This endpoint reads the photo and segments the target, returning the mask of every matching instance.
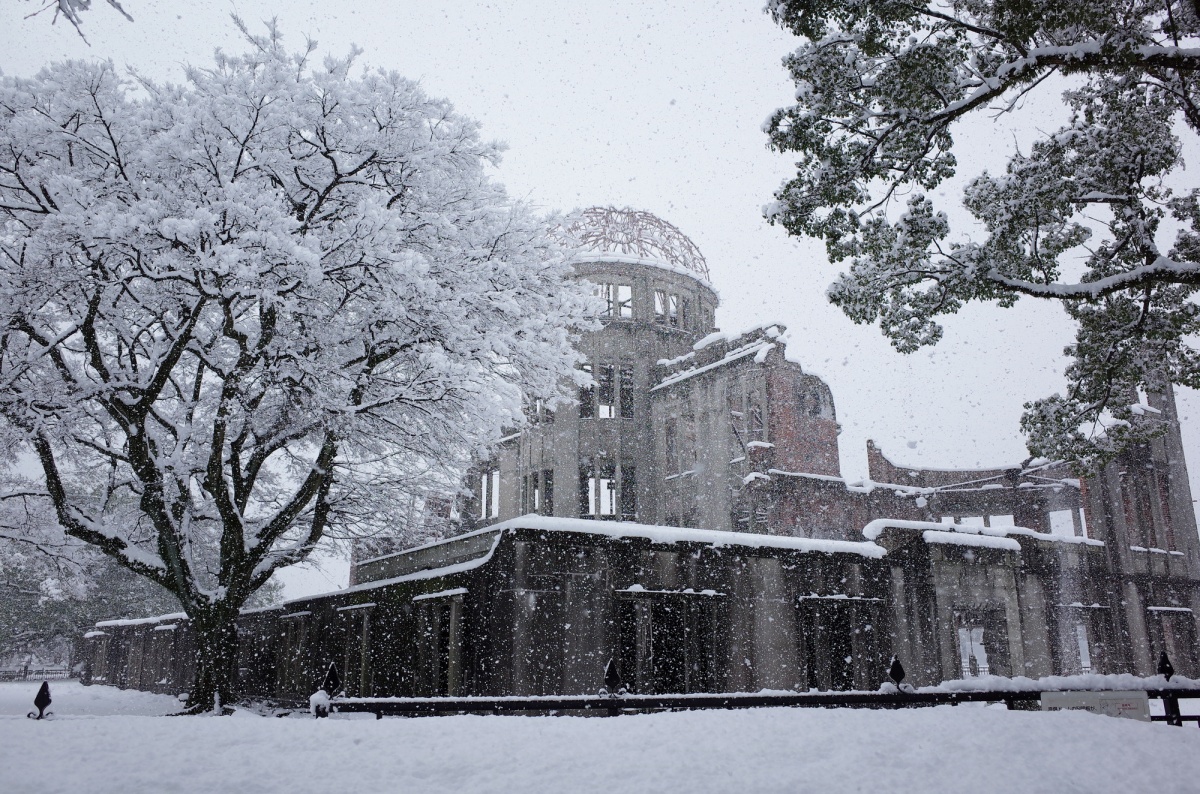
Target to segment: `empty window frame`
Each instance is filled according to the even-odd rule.
[[[611,461],[602,461],[598,468],[598,476],[596,482],[596,517],[608,520],[615,519],[617,514],[617,484],[615,463]]]
[[[597,291],[605,302],[604,317],[629,319],[633,317],[632,302],[632,290],[630,285],[622,284],[603,284],[598,286]]]
[[[955,612],[955,631],[962,678],[992,675],[1010,676],[1007,624],[1004,609],[983,609]]]
[[[620,394],[620,416],[625,419],[634,418],[634,375],[632,366],[622,366],[620,369],[620,378],[619,382]]]
[[[525,476],[522,485],[522,512],[527,513],[536,513],[540,512],[542,499],[538,472],[532,472]]]
[[[616,286],[616,302],[614,316],[621,318],[628,319],[633,317],[633,311],[632,290],[630,285],[620,284]]]
[[[492,469],[481,472],[480,481],[479,500],[480,510],[479,517],[483,519],[496,518],[499,514],[499,483],[500,473],[498,469]]]
[[[595,477],[593,468],[590,460],[584,460],[580,462],[578,481],[578,515],[582,518],[589,518],[594,515],[595,507]]]
[[[636,471],[634,466],[623,464],[620,471],[620,520],[632,522],[637,520],[637,502]]]
[[[678,470],[678,427],[677,420],[673,417],[666,419],[664,426],[664,435],[666,466],[666,470],[670,473],[676,473]]]
[[[960,626],[957,630],[959,652],[961,668],[961,674],[963,678],[988,676],[990,672],[988,656],[983,642],[984,630],[983,626]]]
[[[595,415],[595,384],[580,387],[578,396],[579,419],[585,419],[593,418]],[[580,366],[585,375],[589,376],[593,376],[593,368],[590,363],[586,363]]]
[[[655,290],[654,297],[655,321],[658,323],[677,327],[679,323],[679,299],[678,295],[661,290]]]
[[[749,440],[754,441],[766,441],[765,432],[764,413],[761,405],[756,399],[751,398],[749,407],[748,434]]]
[[[542,480],[541,503],[540,512],[545,515],[554,515],[554,470],[545,468],[542,472]]]
[[[579,517],[606,520],[632,520],[636,515],[636,483],[632,466],[619,471],[615,462],[602,459],[598,462],[586,461],[581,463],[579,475]]]
[[[553,515],[553,469],[545,469],[540,471],[535,471],[528,474],[523,483],[523,512],[549,515]]]
[[[596,366],[597,398],[598,406],[596,415],[602,419],[611,419],[616,417],[616,368],[610,364],[601,364]]]

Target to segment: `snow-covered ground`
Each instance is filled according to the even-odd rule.
[[[8,794],[186,792],[458,792],[798,792],[802,791],[927,792],[1200,792],[1200,730],[1071,712],[1010,712],[996,707],[943,707],[898,711],[787,709],[694,712],[610,718],[496,717],[469,716],[405,719],[270,719],[243,713],[230,717],[165,718],[178,705],[169,697],[64,682],[52,685],[54,720],[40,723],[25,719],[38,684],[0,684],[0,790]]]

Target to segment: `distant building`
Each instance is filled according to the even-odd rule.
[[[580,344],[595,385],[581,390],[577,403],[551,413],[531,405],[531,425],[507,438],[470,476],[474,496],[459,506],[425,499],[413,519],[434,538],[446,532],[455,511],[464,523],[458,536],[407,550],[358,549],[347,590],[242,615],[242,684],[248,695],[306,698],[332,661],[341,665],[348,692],[355,695],[568,694],[597,691],[607,659],[616,659],[635,692],[876,688],[891,654],[900,655],[916,684],[988,674],[1038,676],[1087,672],[1153,674],[1159,652],[1166,651],[1182,675],[1199,675],[1200,545],[1172,394],[1151,394],[1142,421],[1164,423],[1159,439],[1127,452],[1095,478],[1083,478],[1061,463],[1032,461],[992,470],[937,470],[902,467],[868,441],[869,478],[854,483],[840,477],[835,404],[828,385],[787,357],[783,326],[769,324],[734,337],[713,331],[718,298],[699,250],[672,225],[645,213],[595,208],[571,231],[588,247],[575,266],[605,300],[603,326]],[[189,685],[191,656],[186,619],[169,618],[99,624],[86,640],[91,680],[172,692]]]

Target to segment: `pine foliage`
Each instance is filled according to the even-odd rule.
[[[857,323],[877,323],[899,351],[910,352],[941,339],[940,318],[975,300],[1011,306],[1021,295],[1060,301],[1077,324],[1065,394],[1027,403],[1023,423],[1032,453],[1098,466],[1125,446],[1163,431],[1162,422],[1139,421],[1138,394],[1175,384],[1200,387],[1200,361],[1190,339],[1200,328],[1194,296],[1200,284],[1200,190],[1179,196],[1164,185],[1164,178],[1185,166],[1178,131],[1199,131],[1200,16],[1192,0],[1141,2],[968,0],[944,3],[874,0],[778,0],[767,7],[775,20],[805,40],[784,62],[796,85],[795,104],[776,111],[764,126],[773,148],[796,156],[797,174],[780,188],[766,215],[793,234],[822,238],[832,259],[849,267],[829,289],[829,298]],[[1059,90],[1068,121],[1012,156],[1003,174],[982,173],[967,184],[962,202],[985,232],[979,240],[954,240],[946,215],[929,195],[957,171],[954,122],[985,111],[1002,114],[1024,101],[1051,103]]]

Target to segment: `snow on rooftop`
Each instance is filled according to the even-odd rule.
[[[158,616],[134,619],[124,619],[106,620],[95,623],[95,628],[129,626],[146,625],[155,624],[164,621],[177,621],[188,620],[187,613],[178,612]]]
[[[927,530],[922,533],[923,540],[927,543],[988,548],[1020,552],[1020,544],[1009,538],[967,534],[935,530]]]
[[[730,332],[714,331],[693,344],[693,351],[699,351],[719,342],[731,343],[760,331],[767,340],[779,340],[783,335],[786,327],[783,323],[770,322],[766,323],[760,323],[739,332]]]
[[[657,385],[651,388],[651,392],[673,385],[690,378],[726,365],[751,355],[757,354],[764,349],[774,347],[773,343],[763,340],[760,340],[729,352],[721,359],[707,365],[682,371],[666,377]]]
[[[581,263],[600,262],[609,262],[621,264],[631,264],[652,267],[690,277],[701,284],[719,298],[719,293],[706,276],[681,266],[657,259],[610,253],[585,253],[572,257],[572,261]]]
[[[941,493],[961,493],[975,491],[998,490],[1008,487],[1002,484],[989,482],[1001,476],[935,486],[917,486],[875,481],[867,477],[851,480],[836,476],[815,474],[806,472],[795,472],[769,468],[768,474],[841,483],[845,485],[846,490],[857,493],[872,493],[876,488],[894,491],[897,495],[920,497]],[[1034,477],[1043,481],[1039,483],[1023,482],[1016,487],[1023,488],[1041,488],[1060,489],[1064,486],[1080,488],[1080,480],[1071,478],[1060,479]]]
[[[848,491],[859,493],[870,493],[877,488],[891,490],[902,496],[921,496],[934,494],[940,489],[935,487],[915,486],[879,482],[864,478],[851,481],[841,477],[802,472],[794,472],[771,468],[767,470],[767,474],[837,483],[843,484]]]
[[[771,548],[805,552],[836,553],[851,553],[872,558],[882,558],[886,552],[883,548],[871,542],[840,541],[690,528],[660,526],[627,522],[616,522],[544,516],[530,514],[493,525],[488,530],[507,529],[529,529],[590,534],[618,538],[644,538],[657,543],[691,542],[708,544],[715,547],[739,546],[749,548]]]
[[[284,602],[289,603],[303,602],[335,595],[366,591],[389,585],[448,576],[476,569],[490,561],[498,546],[502,533],[496,532],[498,524],[482,530],[478,530],[451,538],[417,547],[422,549],[447,543],[466,537],[495,532],[495,537],[489,549],[479,557],[438,568],[422,570],[395,577],[361,583],[344,589],[316,595],[306,596]],[[411,549],[387,556],[398,556],[417,549]]]
[[[943,532],[947,532],[969,536],[989,536],[995,538],[1009,538],[1015,536],[1029,537],[1041,541],[1104,547],[1104,542],[1095,539],[1071,535],[1057,535],[1038,532],[1030,528],[1015,526],[975,526],[883,518],[871,521],[862,530],[863,536],[872,541],[878,539],[885,529],[898,529]]]
[[[1050,460],[1043,458],[1035,458],[1023,463],[1012,463],[990,466],[952,467],[914,466],[898,462],[887,454],[877,445],[872,440],[867,442],[875,448],[878,454],[893,467],[911,472],[950,473],[975,473],[1019,471],[1022,476],[1028,475],[1064,463],[1060,460]],[[1061,480],[1069,484],[1071,480]],[[993,477],[1004,476],[999,474]]]
[[[687,360],[695,358],[695,350],[671,359],[659,359],[656,363],[660,366],[671,367],[682,363]]]

